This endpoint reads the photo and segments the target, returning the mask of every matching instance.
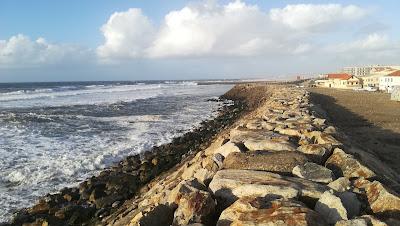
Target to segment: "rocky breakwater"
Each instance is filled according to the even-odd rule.
[[[335,128],[326,124],[324,119],[316,117],[310,109],[309,96],[305,90],[289,86],[268,86],[268,98],[260,104],[258,108],[241,118],[235,125],[224,132],[206,149],[199,152],[192,158],[183,162],[172,170],[148,184],[137,197],[125,202],[117,211],[101,220],[102,225],[139,225],[143,226],[174,225],[289,225],[400,225],[400,199],[398,194],[388,188],[373,171],[354,156],[346,153],[347,145],[340,142]]]
[[[116,211],[126,201],[136,196],[143,187],[145,185],[157,176],[171,168],[210,145],[216,135],[222,130],[236,121],[245,107],[243,102],[234,100],[234,104],[225,98],[217,101],[229,101],[220,108],[217,117],[211,120],[205,121],[197,128],[181,136],[176,138],[170,143],[152,148],[140,155],[129,156],[118,163],[101,172],[98,176],[94,176],[83,182],[78,187],[66,188],[55,194],[49,194],[42,198],[32,207],[23,209],[18,211],[13,218],[12,222],[0,224],[1,225],[94,225],[101,221],[104,217],[109,215]]]

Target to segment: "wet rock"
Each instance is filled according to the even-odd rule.
[[[328,144],[303,144],[297,148],[297,150],[305,154],[313,161],[317,163],[322,164],[327,160],[332,153],[332,146]]]
[[[352,220],[341,220],[336,223],[335,226],[369,226],[368,221],[365,219],[354,219]]]
[[[224,160],[223,164],[223,168],[228,169],[236,169],[259,170],[283,173],[291,173],[294,167],[300,164],[303,164],[308,161],[307,157],[301,153],[293,152],[278,152],[261,154],[246,152],[248,153],[232,153]]]
[[[286,198],[293,198],[299,196],[309,199],[318,199],[328,188],[328,187],[306,180],[300,178],[286,177],[273,173],[261,171],[227,169],[218,171],[215,175],[209,186],[211,190],[220,203],[225,206],[231,204],[239,198],[246,196],[256,196],[277,195]]]
[[[315,211],[316,211],[322,215],[329,224],[334,224],[338,221],[342,220],[346,220],[348,219],[347,215],[347,211],[342,202],[340,198],[336,196],[329,191],[327,191],[323,193],[321,197],[317,202],[315,207]]]
[[[379,214],[388,217],[400,218],[400,199],[399,195],[394,192],[389,190],[383,186],[380,182],[375,181],[366,186],[366,191],[369,204],[371,209],[375,214]]]
[[[235,152],[241,152],[241,150],[237,147],[235,143],[229,141],[223,145],[216,150],[215,150],[214,154],[218,153],[225,157],[227,157],[230,153]]]
[[[359,177],[369,178],[375,176],[375,173],[365,166],[363,165],[351,155],[344,152],[342,149],[336,148],[333,153],[325,163],[326,167],[330,169],[334,172],[336,176],[343,176],[348,178]]]
[[[246,140],[242,143],[246,146],[245,147],[251,151],[265,150],[266,151],[294,151],[296,150],[295,146],[288,141],[281,141],[273,139],[260,139],[250,138]]]
[[[343,192],[349,189],[351,184],[348,178],[344,177],[341,177],[337,179],[336,180],[329,183],[328,186],[329,187],[338,192]]]
[[[316,182],[324,183],[328,183],[333,181],[334,177],[332,171],[324,167],[317,164],[308,162],[304,164],[294,167],[292,171],[293,174],[301,178],[302,178]]]
[[[28,209],[28,213],[31,214],[41,214],[46,213],[48,212],[50,208],[50,204],[44,200],[42,199],[38,201],[40,202],[38,203],[32,207]]]
[[[293,200],[277,199],[261,197],[245,197],[240,199],[223,211],[217,223],[217,226],[242,225],[271,225],[290,226],[294,225],[301,226],[311,225],[316,226],[321,225],[326,225],[323,219],[314,211],[306,207],[302,203]]]

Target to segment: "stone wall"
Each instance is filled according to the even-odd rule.
[[[206,149],[197,153],[192,159],[186,161],[167,173],[148,184],[137,197],[127,201],[113,214],[104,218],[101,223],[105,225],[139,225],[143,226],[162,225],[216,225],[220,226],[231,225],[400,225],[400,199],[398,194],[386,187],[378,175],[358,158],[348,153],[348,145],[341,142],[340,135],[334,126],[326,124],[325,119],[317,117],[310,110],[312,105],[309,101],[309,94],[304,89],[287,86],[270,86],[268,95],[258,108],[240,119],[235,125],[224,132]]]

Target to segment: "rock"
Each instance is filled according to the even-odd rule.
[[[266,151],[295,151],[296,149],[293,144],[287,141],[280,141],[272,139],[260,139],[250,138],[244,141],[244,143],[245,147],[251,151],[265,150]]]
[[[342,150],[336,147],[333,153],[328,159],[325,164],[327,168],[331,169],[335,174],[337,176],[343,176],[348,178],[359,177],[369,178],[375,176],[375,173],[365,166],[363,165],[351,155],[346,153]]]
[[[324,183],[328,183],[333,181],[334,177],[332,171],[324,167],[314,163],[307,162],[307,163],[294,167],[292,171],[293,174],[301,178],[302,178],[316,182]]]
[[[268,225],[291,226],[295,225],[299,226],[314,225],[312,226],[326,225],[322,218],[314,211],[306,207],[302,203],[292,200],[265,198],[267,197],[245,197],[238,200],[222,212],[216,226],[243,225],[243,226],[258,225]]]
[[[338,147],[343,145],[342,143],[335,139],[332,135],[319,131],[311,131],[313,132],[305,133],[305,134],[307,137],[313,140],[318,144],[329,144],[335,147]]]
[[[329,187],[338,192],[343,192],[349,189],[351,184],[348,178],[344,177],[340,177],[334,181],[329,183],[328,186]]]
[[[336,134],[337,132],[336,128],[332,126],[327,126],[329,127],[325,128],[323,132],[327,134]]]
[[[305,154],[313,161],[320,164],[324,164],[325,162],[332,153],[332,146],[328,144],[329,145],[323,144],[303,144],[297,148],[297,150]]]
[[[360,217],[357,218],[364,219],[368,222],[368,226],[388,226],[388,224],[385,224],[387,223],[381,221],[375,217],[371,215],[364,215]]]
[[[235,152],[241,152],[241,150],[237,147],[235,143],[229,141],[223,145],[216,150],[215,151],[214,153],[218,153],[225,157],[227,157],[230,153]]]
[[[400,218],[400,200],[399,195],[392,191],[390,191],[386,188],[378,181],[375,181],[366,186],[366,192],[369,204],[371,209],[375,214],[379,214],[387,217],[391,217]]]
[[[209,192],[198,190],[197,191],[186,194],[179,199],[179,203],[177,208],[174,214],[174,218],[173,225],[186,225],[190,223],[203,223],[209,225],[212,221],[212,217],[215,212],[215,202],[211,196]]]
[[[224,156],[222,154],[218,153],[217,153],[213,155],[213,160],[214,162],[218,167],[220,170],[223,166]]]
[[[245,128],[238,127],[236,128],[231,130],[230,133],[230,141],[234,143],[242,143],[247,140],[250,139],[264,140],[269,139],[274,141],[281,142],[288,141],[289,137],[287,136],[278,134],[271,131],[265,130],[253,130]]]
[[[38,201],[40,202],[39,203],[28,209],[28,213],[33,214],[42,214],[48,212],[50,207],[49,203],[42,199]]]
[[[342,220],[346,220],[348,219],[347,215],[347,211],[344,206],[340,198],[333,195],[330,191],[326,191],[317,202],[315,207],[315,211],[316,211],[322,215],[329,224],[334,224],[338,221]]]
[[[302,135],[302,131],[298,129],[292,128],[288,128],[276,127],[274,130],[274,131],[284,135],[300,137]]]
[[[280,152],[260,154],[252,153],[248,152],[246,153],[232,153],[225,159],[223,164],[223,168],[228,169],[237,169],[258,170],[269,171],[273,172],[286,173],[291,173],[293,168],[297,165],[303,164],[309,160],[302,154],[295,152]]]
[[[207,188],[196,179],[181,182],[172,190],[167,198],[169,203],[177,206],[174,216],[173,225],[186,225],[190,223],[203,223],[208,224],[211,222],[211,218],[215,211],[215,202],[207,190]]]
[[[346,191],[344,192],[338,193],[338,195],[337,195],[340,199],[343,205],[346,209],[348,218],[350,219],[360,214],[361,208],[361,202],[360,202],[355,194],[351,192]]]
[[[202,183],[207,186],[209,184],[213,177],[214,175],[216,173],[205,168],[201,168],[194,173],[194,178],[195,178]]]
[[[335,226],[369,226],[368,221],[365,219],[354,219],[352,220],[341,220],[336,223]]]
[[[246,124],[246,128],[251,129],[265,129],[267,126],[267,122],[262,119],[253,119],[249,120]]]
[[[227,169],[218,171],[215,175],[209,186],[210,190],[213,192],[219,203],[223,203],[223,206],[229,205],[239,198],[246,196],[256,196],[277,195],[286,198],[293,198],[299,196],[309,199],[318,199],[329,187],[299,178],[287,177],[272,173],[261,171]]]
[[[174,216],[174,212],[172,207],[165,205],[158,205],[156,206],[151,206],[141,211],[134,216],[131,220],[130,225],[141,226],[154,226],[167,225],[171,225],[173,221]]]

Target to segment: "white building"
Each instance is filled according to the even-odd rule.
[[[396,71],[391,73],[385,76],[380,77],[379,82],[379,89],[390,93],[394,90],[395,87],[400,86],[400,70],[398,70]]]
[[[367,76],[377,71],[385,70],[389,68],[400,70],[400,66],[392,66],[376,65],[372,65],[370,66],[352,67],[346,67],[342,68],[342,72],[353,75],[359,77]]]

